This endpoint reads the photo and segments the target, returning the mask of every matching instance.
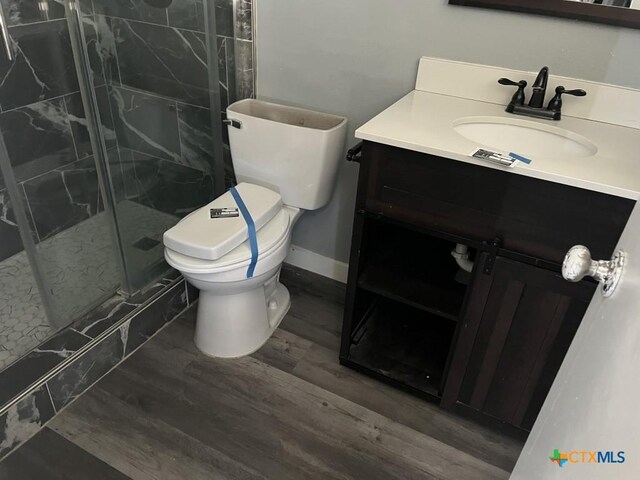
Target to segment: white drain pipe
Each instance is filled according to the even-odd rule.
[[[462,244],[456,244],[455,249],[450,254],[455,258],[456,262],[461,269],[467,272],[471,273],[473,269],[474,262],[469,259],[469,254],[467,245]]]

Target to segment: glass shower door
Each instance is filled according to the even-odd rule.
[[[24,227],[27,223],[27,216],[9,164],[4,141],[0,138],[0,259],[0,333],[0,370],[14,361],[23,353],[33,348],[52,333],[52,326],[48,319],[48,303],[40,293],[47,293],[42,287],[37,270],[33,267],[35,258],[31,235],[29,229]],[[30,255],[24,247],[24,243],[31,243]]]
[[[0,48],[0,233],[0,369],[116,293],[131,294],[144,289],[169,269],[163,258],[162,234],[182,217],[210,201],[224,189],[219,80],[214,5],[211,1],[173,0],[167,8],[155,7],[141,0],[30,0],[18,2],[4,0],[0,3],[6,24],[6,48]]]
[[[48,312],[48,324],[52,333],[73,320],[114,293],[121,283],[120,261],[110,231],[109,220],[104,213],[105,203],[101,192],[95,158],[95,152],[89,140],[84,106],[82,101],[64,5],[54,1],[30,1],[24,2],[1,2],[7,33],[0,57],[0,130],[6,147],[3,170],[7,193],[15,210],[19,204],[23,213],[16,221],[22,231],[27,233],[19,243],[15,237],[2,238],[5,249],[0,257],[0,266],[16,260],[15,255],[28,257],[39,286],[39,295]],[[42,340],[34,329],[28,328],[28,315],[20,317],[15,312],[0,319],[0,323],[17,321],[23,329],[22,340]]]
[[[81,33],[93,75],[95,106],[103,127],[107,169],[115,207],[117,231],[131,291],[139,290],[168,269],[163,257],[162,233],[187,214],[212,200],[224,187],[217,49],[213,1],[173,0],[160,7],[142,0],[115,1],[109,0],[94,0],[90,6],[85,5],[80,12]]]

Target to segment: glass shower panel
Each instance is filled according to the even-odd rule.
[[[173,0],[167,8],[155,7],[142,0],[119,2],[108,0],[94,0],[91,8],[83,9],[82,23],[85,40],[93,70],[100,116],[110,132],[107,143],[109,173],[116,203],[116,214],[125,264],[133,290],[138,290],[168,269],[163,257],[162,233],[187,214],[211,200],[216,194],[216,178],[222,180],[223,174],[216,175],[215,170],[222,165],[222,150],[214,9],[209,3],[196,0]]]
[[[105,204],[101,194],[93,149],[89,140],[85,111],[81,97],[64,5],[56,1],[41,2],[1,2],[7,24],[14,58],[10,60],[3,50],[0,56],[0,130],[6,144],[9,167],[16,184],[16,192],[25,208],[25,225],[35,246],[32,261],[49,308],[49,322],[52,332],[66,325],[114,293],[120,284],[120,263],[104,212]]]
[[[184,216],[211,200],[224,188],[219,65],[214,0],[172,0],[168,8],[153,7],[142,0],[64,0],[9,2],[0,2],[8,27],[12,59],[0,48],[0,132],[5,146],[0,179],[0,369],[120,290],[130,293],[143,289],[169,268],[163,260],[162,233]]]
[[[40,292],[44,290],[38,286],[38,279],[31,266],[33,255],[28,255],[24,247],[23,238],[30,242],[28,225],[25,227],[27,217],[20,199],[16,201],[15,197],[18,190],[10,168],[5,145],[0,138],[0,370],[14,361],[24,353],[32,349],[49,336],[55,329],[48,319],[45,301]],[[6,181],[3,172],[8,174]]]

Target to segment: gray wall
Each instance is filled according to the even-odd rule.
[[[538,16],[447,5],[444,0],[258,0],[257,25],[258,97],[348,116],[352,131],[413,89],[419,56],[424,55],[535,71],[546,63],[553,73],[640,88],[640,31]],[[348,261],[353,207],[356,188],[357,166],[343,162],[333,201],[322,210],[307,213],[296,227],[293,244],[342,261]],[[356,143],[351,135],[348,144]]]

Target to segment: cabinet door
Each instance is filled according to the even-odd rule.
[[[540,409],[595,290],[595,284],[585,282],[571,284],[562,279],[560,274],[500,257],[496,258],[491,274],[482,272],[489,255],[481,253],[461,324],[443,398],[443,406],[459,410],[471,410],[529,431]]]

